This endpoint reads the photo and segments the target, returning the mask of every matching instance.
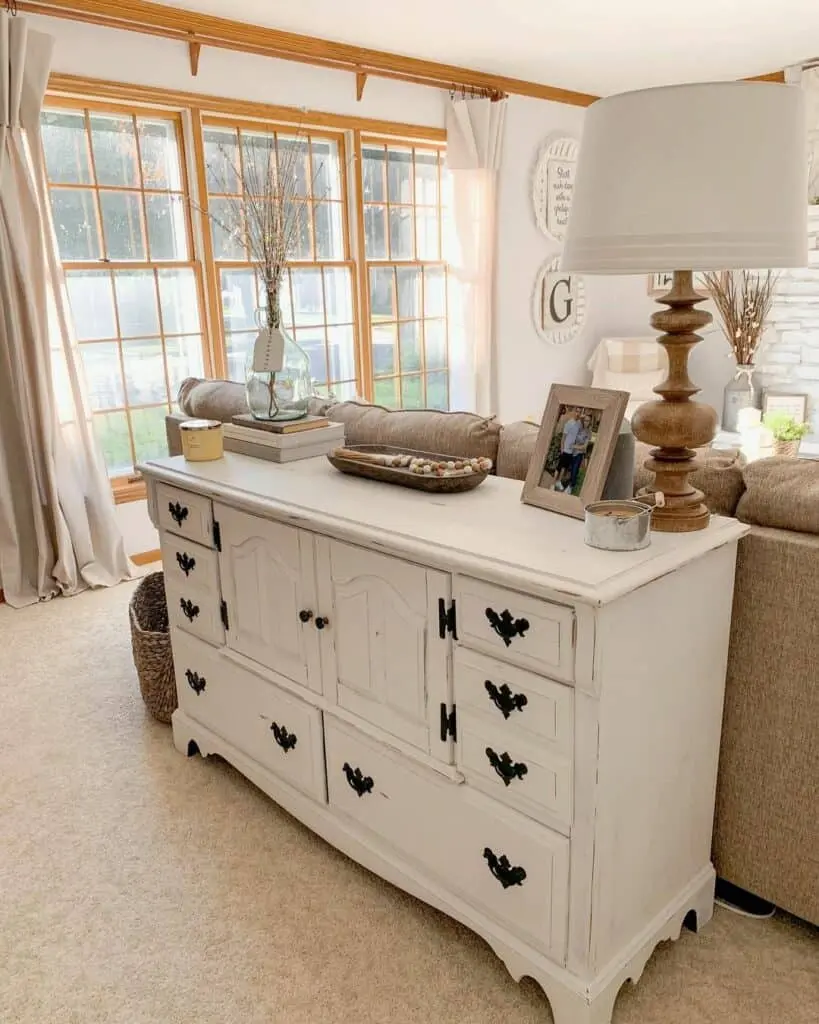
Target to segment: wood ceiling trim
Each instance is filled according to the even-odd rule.
[[[194,92],[113,82],[81,76],[52,73],[48,85],[49,93],[64,96],[75,96],[85,100],[89,98],[175,109],[196,109],[203,112],[260,121],[270,121],[337,130],[360,129],[364,133],[442,143],[446,143],[446,132],[441,128],[367,118],[332,114],[301,108],[267,104],[260,102],[220,97]]]
[[[453,87],[519,95],[585,107],[598,98],[592,95],[450,65],[253,25],[247,23],[139,0],[18,0],[18,9],[32,13],[138,32],[179,41],[313,64],[446,89]]]

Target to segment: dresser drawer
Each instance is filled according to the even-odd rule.
[[[572,761],[570,757],[521,732],[516,732],[483,716],[458,707],[456,752],[457,764],[470,784],[483,790],[506,806],[513,807],[568,834],[572,821]]]
[[[548,742],[550,749],[572,756],[574,741],[574,690],[570,687],[544,678],[465,648],[456,648],[454,655],[454,691],[458,715],[467,710],[479,713],[497,726],[501,736],[537,737]]]
[[[213,547],[213,523],[211,502],[209,498],[163,484],[158,484],[156,489],[157,501],[157,510],[160,529],[209,547]]]
[[[527,668],[570,682],[574,680],[573,609],[467,577],[455,576],[453,592],[457,605],[457,635],[460,644]]]
[[[215,645],[223,645],[225,638],[224,627],[221,616],[221,603],[218,589],[208,592],[185,583],[179,584],[165,576],[165,586],[169,624]]]
[[[191,541],[163,532],[160,539],[162,554],[163,570],[167,581],[186,592],[190,591],[205,592],[212,595],[219,594],[218,556],[216,551]]]
[[[380,745],[328,715],[324,719],[329,805],[365,826],[399,852],[436,876],[471,904],[519,935],[558,963],[564,963],[567,941],[569,841],[555,832],[501,806],[466,786],[443,781],[403,756]]]
[[[220,735],[254,760],[268,768],[298,789],[321,801],[326,800],[321,711],[232,663],[217,651],[175,630],[172,638],[179,705],[189,715]]]

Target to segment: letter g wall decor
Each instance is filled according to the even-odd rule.
[[[585,317],[585,299],[583,279],[579,274],[559,271],[559,257],[555,257],[542,267],[537,277],[533,298],[533,317],[536,329],[541,338],[554,344],[563,344],[571,340],[582,327]]]

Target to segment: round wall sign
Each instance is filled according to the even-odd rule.
[[[585,291],[583,278],[577,274],[559,270],[559,257],[544,264],[538,274],[533,297],[533,317],[536,329],[541,338],[553,344],[564,344],[571,340],[579,331],[585,321]]]
[[[577,166],[578,144],[576,139],[560,135],[548,141],[541,150],[536,163],[533,179],[533,202],[536,221],[542,232],[559,243],[565,240]]]

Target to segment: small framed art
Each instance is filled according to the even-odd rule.
[[[522,494],[522,502],[583,519],[585,505],[601,498],[611,464],[618,435],[629,397],[628,392],[556,384],[551,387],[537,441],[532,456]]]
[[[789,393],[769,389],[765,389],[763,393],[762,404],[763,417],[774,414],[792,417],[798,424],[805,423],[807,416],[807,394]]]

